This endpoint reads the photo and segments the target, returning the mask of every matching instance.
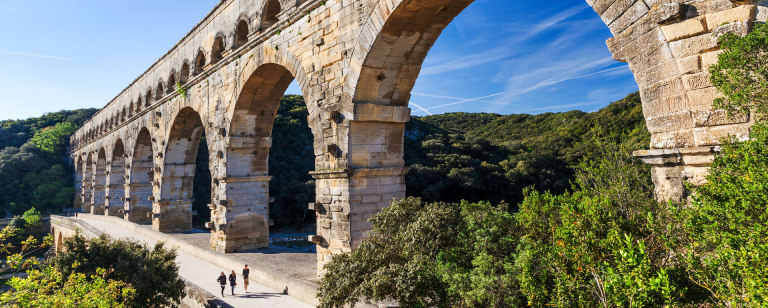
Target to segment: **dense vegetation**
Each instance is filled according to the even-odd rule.
[[[411,170],[406,176],[407,195],[419,197],[428,202],[489,201],[495,203],[505,201],[515,207],[523,199],[523,189],[532,186],[539,192],[549,191],[557,195],[565,192],[574,178],[573,166],[585,155],[595,152],[597,148],[591,140],[595,134],[616,136],[632,149],[647,148],[650,136],[645,127],[639,94],[633,93],[599,111],[591,113],[576,111],[535,115],[511,115],[454,113],[425,117],[412,117],[406,126],[404,160]],[[306,203],[314,199],[314,182],[308,174],[314,167],[314,156],[312,150],[312,134],[306,123],[308,112],[301,96],[288,95],[283,98],[275,122],[269,163],[270,173],[274,177],[270,183],[270,195],[276,199],[270,208],[270,215],[277,226],[298,225],[312,221],[315,215],[307,215]]]
[[[515,214],[509,214],[504,203],[496,207],[488,203],[428,203],[414,197],[397,201],[370,220],[374,229],[369,240],[353,252],[335,256],[326,268],[319,295],[322,307],[347,307],[362,299],[370,301],[395,300],[408,307],[752,307],[768,306],[768,150],[768,121],[760,116],[758,123],[751,127],[749,139],[740,143],[735,137],[725,137],[703,185],[690,187],[693,197],[680,204],[656,201],[648,167],[630,155],[638,135],[626,134],[616,142],[597,135],[583,150],[586,156],[575,169],[575,179],[570,190],[560,195],[529,189]],[[765,63],[768,46],[768,27],[762,25],[743,38],[729,33],[720,38],[724,51],[716,65],[710,68],[713,83],[724,96],[716,101],[716,107],[726,108],[731,114],[753,112],[763,115],[768,108]],[[492,125],[496,120],[472,115],[444,125],[471,131],[471,121],[483,122],[487,128],[476,133],[491,138],[510,136],[509,129],[494,131]],[[568,161],[568,151],[559,151],[560,158]]]
[[[371,301],[395,300],[407,307],[519,307],[523,306],[592,307],[763,307],[768,305],[768,259],[764,258],[768,250],[768,194],[765,186],[768,180],[768,126],[760,124],[753,127],[752,140],[742,143],[727,141],[713,164],[705,185],[696,188],[692,205],[656,202],[648,167],[631,156],[631,149],[623,145],[597,142],[599,152],[578,164],[572,191],[559,195],[529,190],[517,213],[511,215],[505,203],[495,207],[488,202],[430,203],[414,198],[397,201],[370,220],[374,229],[369,240],[352,253],[335,256],[326,269],[319,295],[322,307],[344,307],[362,298]]]
[[[0,121],[0,217],[4,217],[8,209],[12,214],[19,215],[34,207],[43,212],[60,212],[62,208],[71,207],[74,197],[73,168],[66,160],[66,147],[69,142],[68,137],[85,121],[95,113],[96,109],[83,109],[74,111],[63,111],[47,114],[40,117],[17,121]]]
[[[583,156],[596,150],[589,141],[595,133],[620,136],[631,147],[637,149],[647,147],[649,135],[644,125],[639,95],[633,93],[599,111],[591,113],[576,111],[535,115],[512,115],[455,113],[425,117],[413,117],[406,127],[405,160],[411,171],[406,177],[407,194],[431,202],[488,201],[496,203],[504,201],[515,207],[521,201],[525,187],[533,186],[537,191],[561,194],[567,190],[574,175],[572,167]],[[23,121],[4,121],[0,126],[0,142],[5,141],[0,156],[0,205],[18,215],[33,206],[45,212],[54,212],[71,205],[73,193],[71,174],[72,168],[62,160],[67,138],[95,110],[91,109],[55,113]],[[270,174],[274,176],[270,184],[270,195],[276,199],[270,206],[271,217],[278,226],[299,226],[313,221],[314,217],[306,208],[306,204],[314,200],[314,182],[307,172],[314,169],[313,137],[307,123],[308,112],[302,96],[286,94],[281,101],[274,124],[273,141],[269,160]],[[194,188],[196,217],[195,224],[200,225],[209,220],[210,180],[208,148],[203,137],[199,148]]]

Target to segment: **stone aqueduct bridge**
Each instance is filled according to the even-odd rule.
[[[192,187],[198,143],[204,131],[210,152],[212,249],[223,252],[268,246],[268,161],[273,123],[280,97],[293,80],[298,81],[308,106],[309,122],[314,138],[316,192],[317,234],[319,270],[335,253],[356,248],[371,227],[366,219],[388,205],[391,199],[405,197],[403,149],[404,127],[410,116],[409,96],[427,53],[446,25],[474,0],[225,0],[165,55],[102,109],[71,138],[71,156],[76,166],[76,204],[91,213],[120,216],[134,222],[151,223],[156,230],[168,233],[192,228]],[[710,107],[717,93],[709,84],[705,68],[717,59],[717,35],[726,32],[745,33],[763,10],[755,3],[720,0],[587,0],[615,36],[606,42],[616,60],[628,62],[641,89],[645,118],[652,135],[651,150],[637,153],[654,166],[653,173],[660,197],[682,198],[684,181],[699,181],[719,139],[729,133],[744,138],[753,120],[746,114],[731,119]],[[185,90],[177,92],[175,84],[181,83]]]

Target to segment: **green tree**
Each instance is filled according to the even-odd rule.
[[[52,267],[47,267],[42,270],[32,270],[27,272],[28,276],[23,278],[17,277],[12,278],[8,284],[13,290],[0,294],[0,305],[4,307],[18,307],[31,308],[42,307],[63,308],[70,307],[93,308],[116,308],[131,307],[136,291],[123,282],[114,280],[106,280],[102,278],[107,272],[103,269],[97,269],[96,273],[88,277],[81,273],[75,273],[65,279],[64,275]]]
[[[761,123],[752,127],[750,140],[742,142],[734,140],[726,140],[711,166],[706,184],[696,188],[686,225],[690,240],[685,250],[689,264],[689,273],[692,280],[708,290],[716,301],[724,306],[737,307],[761,307],[768,306],[768,245],[768,125]]]
[[[333,260],[325,266],[326,275],[322,279],[318,297],[321,302],[320,307],[344,307],[355,304],[359,299],[370,301],[396,300],[404,307],[516,307],[523,303],[516,286],[512,256],[517,240],[514,219],[505,206],[494,207],[487,203],[470,204],[426,203],[416,198],[395,201],[370,220],[373,228],[369,239],[353,252],[334,256]]]
[[[61,122],[52,127],[48,127],[37,132],[31,140],[41,151],[54,155],[63,155],[67,144],[69,143],[68,137],[72,135],[77,129],[77,125],[69,122]]]
[[[730,33],[721,36],[720,41],[722,52],[718,57],[718,62],[709,68],[712,84],[725,96],[715,100],[714,107],[728,110],[732,113],[736,110],[747,114],[753,109],[759,114],[766,114],[768,110],[768,65],[768,28],[763,24],[755,24],[751,32],[743,37]]]
[[[105,234],[98,238],[86,239],[81,236],[71,237],[63,241],[63,250],[51,262],[54,268],[62,274],[66,281],[73,275],[84,274],[87,278],[97,274],[107,281],[119,281],[136,290],[130,307],[173,307],[184,297],[184,282],[178,277],[178,267],[175,262],[177,255],[175,249],[166,249],[163,243],[159,243],[150,249],[139,242],[128,240],[111,240]],[[104,274],[99,274],[101,269],[107,270]]]

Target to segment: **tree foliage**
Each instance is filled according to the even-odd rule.
[[[729,33],[721,36],[720,41],[722,52],[718,57],[718,62],[709,68],[712,83],[724,96],[715,100],[714,107],[727,110],[731,112],[736,111],[748,113],[753,109],[759,114],[766,114],[768,110],[768,64],[768,28],[763,24],[755,24],[753,30],[744,37]]]
[[[44,307],[61,308],[70,307],[93,308],[119,308],[130,307],[136,292],[124,282],[113,280],[106,280],[102,278],[107,272],[103,269],[98,269],[95,274],[88,276],[82,273],[75,273],[66,278],[63,274],[52,267],[47,267],[42,270],[34,270],[28,271],[28,276],[23,278],[19,277],[12,278],[8,284],[14,291],[0,293],[0,305],[7,307],[18,307],[29,308]]]
[[[159,243],[151,248],[133,240],[111,240],[105,234],[98,238],[86,239],[81,236],[71,237],[63,241],[63,250],[51,262],[53,268],[63,276],[64,282],[74,275],[84,275],[88,277],[98,275],[108,282],[113,281],[121,282],[134,290],[129,307],[163,307],[174,306],[184,295],[184,282],[178,277],[178,267],[175,261],[177,254],[175,249],[166,249],[164,243]]]
[[[43,152],[51,154],[57,157],[63,156],[68,142],[68,137],[75,133],[78,127],[74,123],[66,122],[61,122],[52,127],[48,127],[41,130],[36,133],[30,141],[34,144]]]
[[[658,307],[703,305],[713,300],[703,288],[688,278],[689,268],[684,253],[688,235],[684,220],[686,208],[671,204],[659,204],[655,200],[647,166],[632,157],[628,144],[595,141],[596,152],[577,166],[572,191],[559,195],[529,190],[517,214],[510,214],[505,205],[495,207],[487,203],[429,203],[413,198],[397,201],[370,220],[373,229],[368,240],[351,253],[337,255],[326,266],[319,293],[320,307],[345,307],[361,299],[371,301],[395,300],[408,307],[518,307],[522,306],[593,307]]]
[[[73,111],[63,111],[44,115],[40,117],[17,121],[0,121],[0,216],[4,216],[7,209],[18,216],[33,207],[44,213],[57,212],[72,205],[74,193],[74,183],[71,175],[74,171],[71,166],[63,161],[71,134],[97,110],[95,109],[82,109]]]
[[[691,279],[708,290],[717,301],[732,307],[761,307],[768,306],[768,125],[761,123],[752,127],[749,141],[742,142],[727,140],[722,146],[722,150],[713,162],[706,184],[696,188],[689,214],[686,221],[687,232],[691,236],[686,248]]]

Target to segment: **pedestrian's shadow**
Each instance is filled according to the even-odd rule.
[[[268,298],[278,297],[283,295],[285,294],[279,293],[246,293],[248,294],[244,294],[228,295],[227,297],[245,298],[249,299]]]

